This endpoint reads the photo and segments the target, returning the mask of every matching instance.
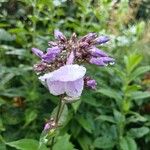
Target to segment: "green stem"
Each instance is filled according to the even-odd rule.
[[[62,95],[59,101],[58,108],[58,110],[57,111],[55,121],[57,127],[59,123],[59,120],[64,109],[65,103],[63,100],[63,96]],[[51,145],[50,150],[52,150],[54,144],[55,138],[56,137],[53,137],[51,143]]]
[[[59,101],[58,110],[56,116],[55,123],[58,124],[60,114],[62,105],[62,96],[61,99]]]

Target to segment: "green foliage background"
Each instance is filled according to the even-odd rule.
[[[99,34],[109,35],[111,39],[109,43],[101,47],[116,59],[116,65],[104,68],[93,66],[87,66],[89,74],[98,81],[97,91],[84,90],[81,100],[73,104],[68,104],[64,113],[64,125],[57,134],[57,138],[53,148],[55,150],[95,150],[99,149],[116,150],[149,150],[150,146],[150,59],[150,53],[149,49],[150,43],[149,12],[150,4],[148,0],[143,1],[139,0],[123,0],[119,1],[103,0],[10,0],[0,0],[0,150],[38,150],[40,135],[43,129],[45,122],[49,119],[53,109],[57,106],[58,99],[49,94],[48,90],[41,85],[32,69],[32,65],[38,60],[31,52],[31,47],[37,47],[44,50],[48,47],[47,42],[53,39],[53,33],[54,29],[59,29],[68,36],[75,31],[79,37],[90,32],[95,32]],[[49,149],[43,144],[41,150]]]

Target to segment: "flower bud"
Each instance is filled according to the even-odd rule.
[[[58,40],[62,41],[66,41],[66,38],[63,34],[63,33],[58,30],[55,30],[54,33],[55,38]]]
[[[106,36],[100,36],[94,40],[94,44],[102,44],[108,42],[110,39]]]

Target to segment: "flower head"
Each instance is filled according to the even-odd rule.
[[[95,80],[90,78],[85,80],[84,76],[86,72],[86,68],[82,66],[76,65],[78,64],[82,65],[87,63],[94,64],[98,66],[106,66],[109,64],[113,64],[115,60],[111,57],[105,52],[98,48],[97,49],[97,45],[100,45],[105,43],[109,41],[109,38],[106,36],[99,36],[95,33],[89,33],[79,39],[78,39],[76,34],[74,32],[70,38],[67,38],[63,33],[58,30],[54,30],[54,35],[56,40],[54,41],[50,41],[48,42],[49,48],[47,48],[46,52],[40,50],[36,48],[32,48],[32,52],[41,59],[41,62],[35,65],[34,66],[34,70],[39,73],[42,74],[39,78],[44,85],[48,88],[51,94],[56,95],[60,95],[65,94],[71,98],[78,97],[81,95],[84,85],[89,88],[94,89],[96,88],[96,82]]]

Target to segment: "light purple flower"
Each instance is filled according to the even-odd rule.
[[[76,64],[74,65],[66,65],[59,68],[59,69],[52,72],[51,72],[39,77],[39,78],[44,85],[48,88],[51,94],[55,95],[59,95],[67,93],[66,94],[67,96],[77,98],[75,97],[80,97],[84,86],[84,81],[83,79],[86,72],[86,68],[82,66]]]
[[[114,63],[114,59],[109,57],[101,57],[95,58],[97,57],[93,57],[90,59],[90,63],[93,64],[100,66],[107,66],[110,62],[110,64],[113,63]]]
[[[44,130],[49,130],[51,126],[50,125],[49,123],[46,123],[44,127]]]
[[[40,50],[36,48],[32,48],[32,52],[37,56],[41,58],[42,58],[43,54],[44,54],[43,51]]]
[[[66,38],[63,34],[63,33],[58,30],[55,30],[54,33],[55,38],[58,40],[62,41],[66,41]]]
[[[101,36],[97,37],[94,41],[95,44],[102,44],[108,42],[110,39],[106,36]]]
[[[94,46],[93,47],[89,49],[90,54],[93,56],[97,57],[101,56],[104,57],[108,57],[108,55],[106,53],[99,49]]]
[[[48,48],[46,53],[44,55],[43,51],[40,50],[36,48],[32,48],[32,52],[37,56],[41,58],[43,62],[45,62],[49,63],[55,60],[58,55],[60,54],[61,50],[58,46],[54,46],[56,47]]]
[[[90,42],[94,40],[97,36],[96,33],[88,33],[88,34],[81,38],[80,41],[81,41],[84,42],[82,41],[86,42]]]
[[[61,50],[58,46],[50,48],[47,49],[47,53],[42,56],[42,60],[49,63],[55,60],[58,55],[60,54]]]
[[[96,89],[96,85],[97,85],[96,81],[93,79],[89,79],[91,80],[88,80],[86,84],[87,86],[88,87],[92,89]]]

